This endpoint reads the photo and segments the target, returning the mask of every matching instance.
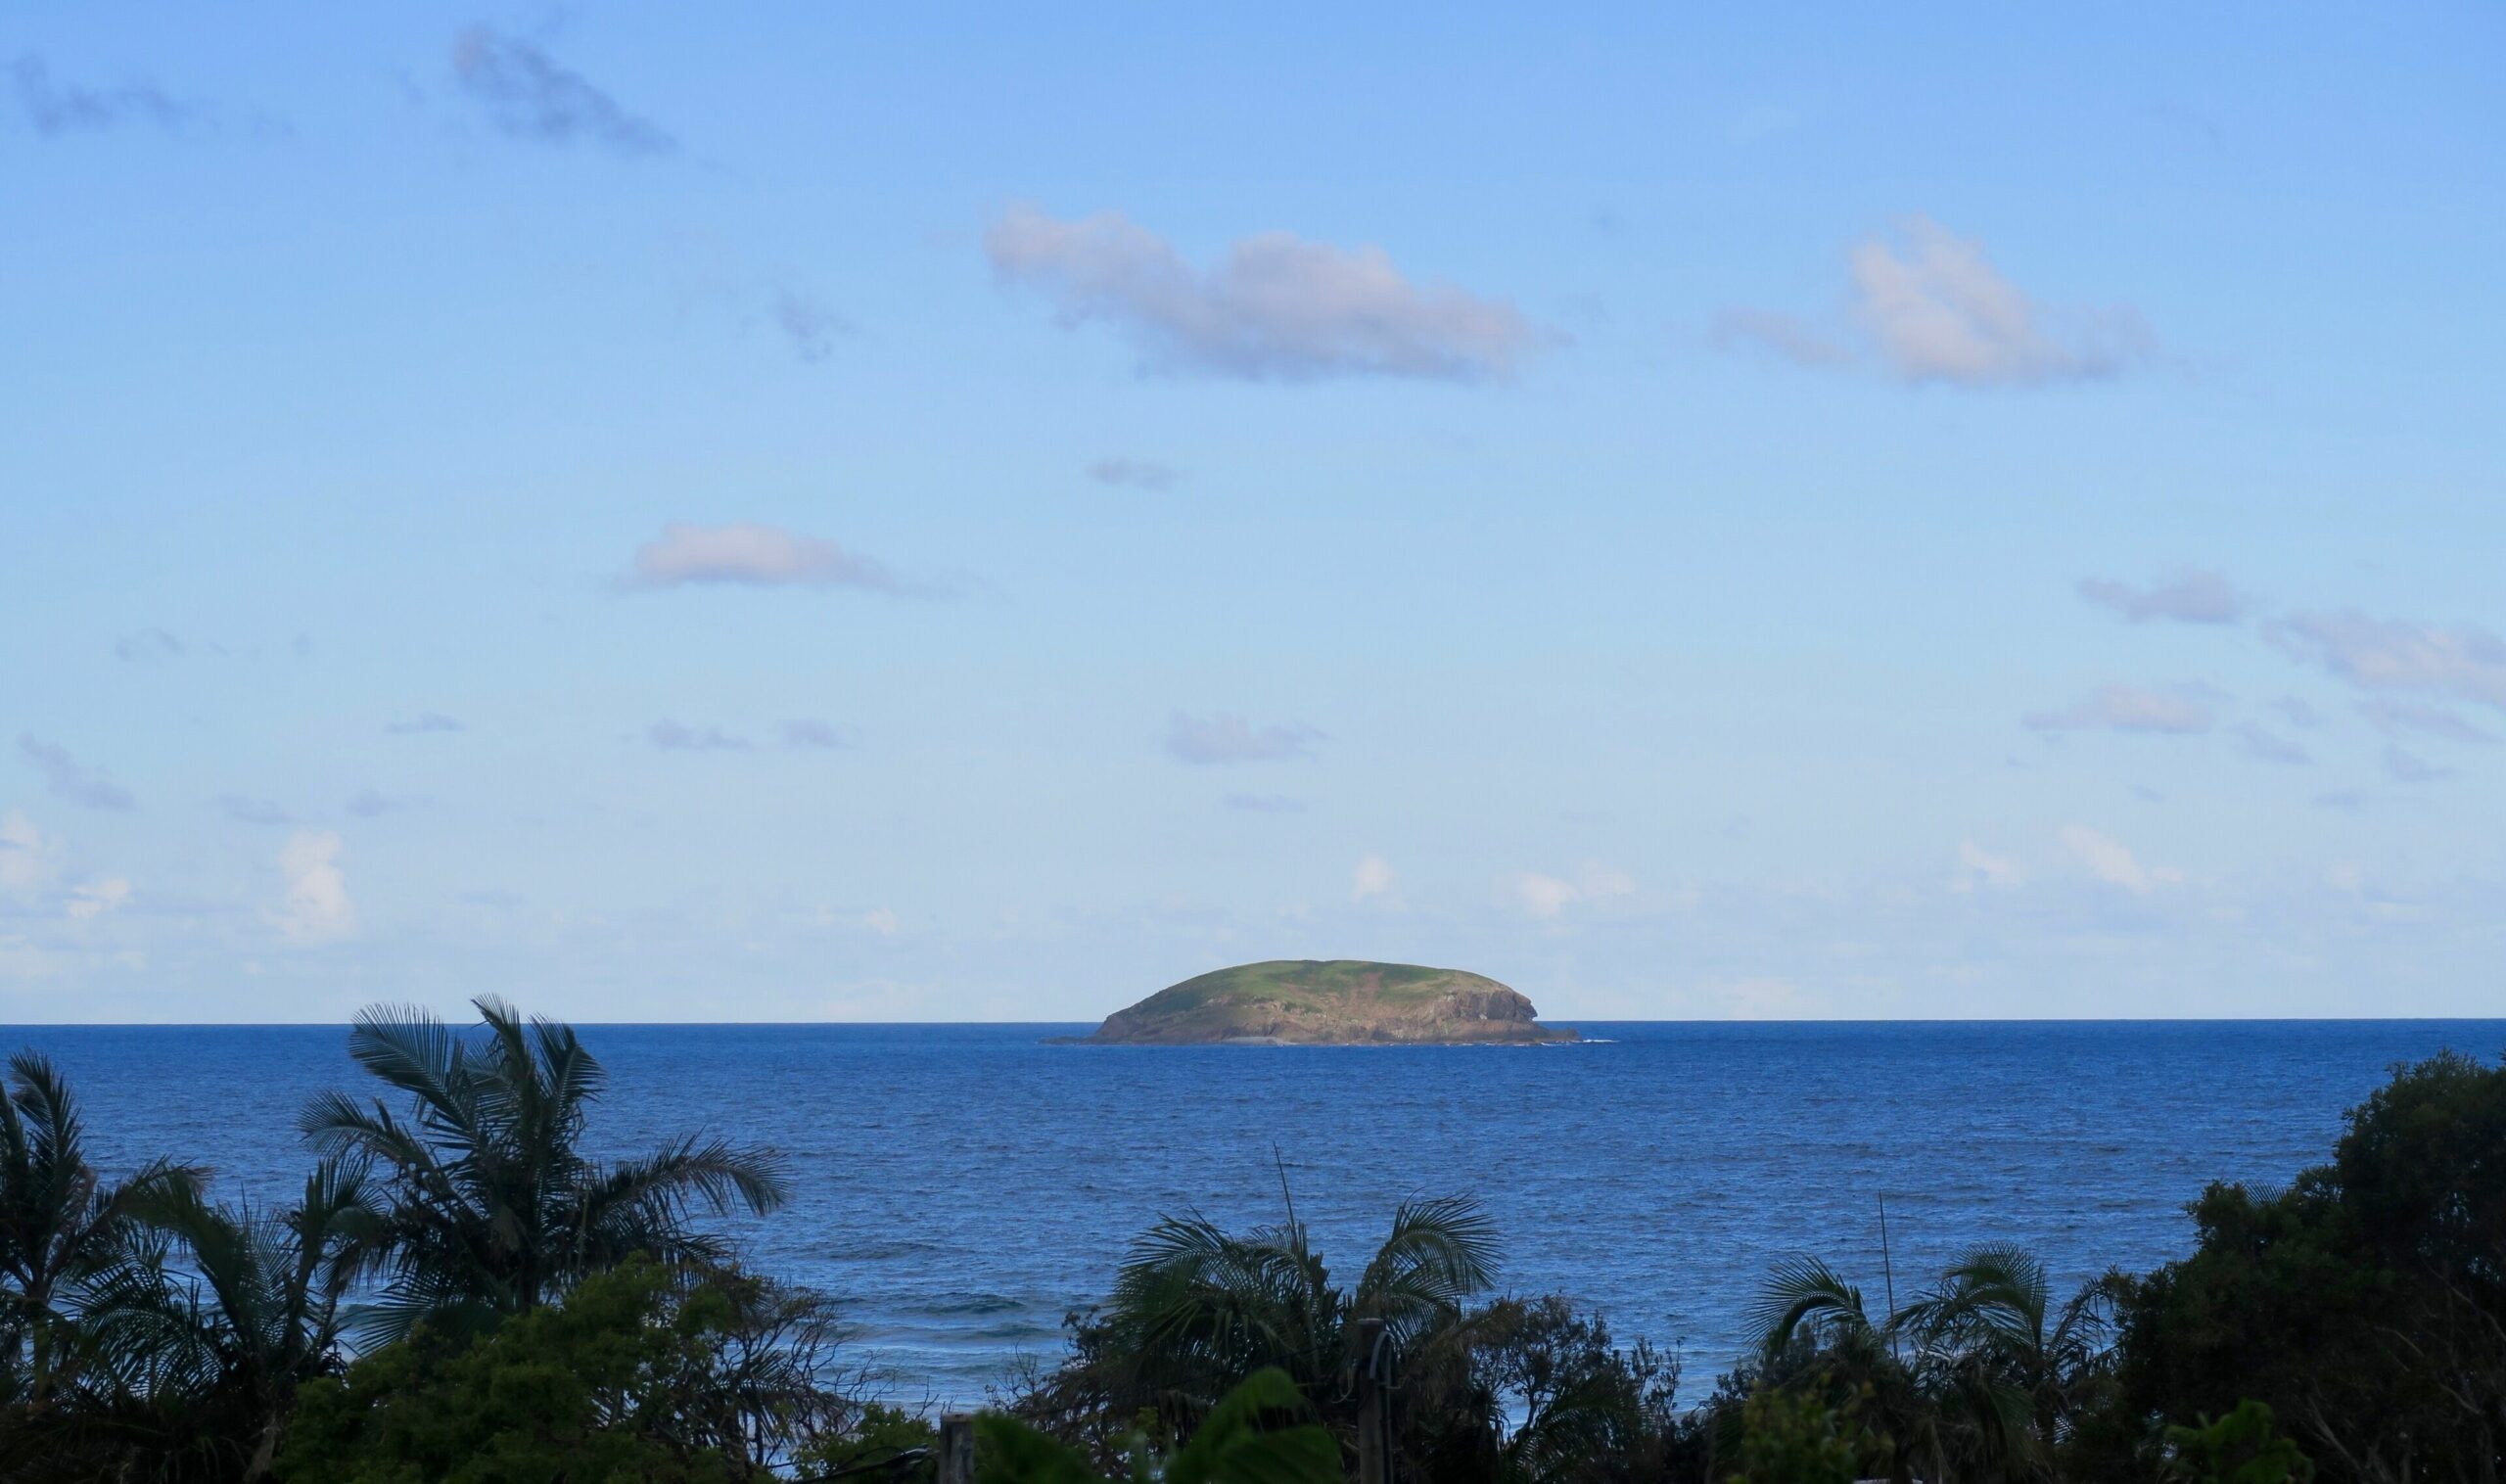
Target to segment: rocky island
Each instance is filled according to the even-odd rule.
[[[1108,1017],[1088,1043],[1123,1044],[1443,1044],[1572,1043],[1580,1039],[1575,1031],[1539,1024],[1526,997],[1487,977],[1459,970],[1354,960],[1274,960],[1222,969],[1183,981]]]

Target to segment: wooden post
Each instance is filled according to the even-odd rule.
[[[1367,1318],[1357,1322],[1358,1484],[1389,1484],[1386,1413],[1380,1367],[1383,1359],[1385,1324],[1381,1318]]]
[[[973,1414],[959,1413],[944,1413],[940,1420],[937,1470],[938,1484],[974,1484],[974,1451]]]

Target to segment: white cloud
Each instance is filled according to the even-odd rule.
[[[131,887],[127,879],[120,878],[108,878],[73,887],[66,907],[67,916],[72,920],[86,920],[124,904],[130,897]]]
[[[1961,893],[1972,892],[1979,887],[1989,889],[2009,889],[2023,884],[2026,879],[2024,869],[2016,858],[1994,854],[1972,841],[1962,841],[1958,853],[1959,867],[1952,881],[1952,890]]]
[[[1001,214],[986,232],[984,248],[998,275],[1051,299],[1067,323],[1102,321],[1123,330],[1153,367],[1260,380],[1301,381],[1340,375],[1375,375],[1468,381],[1508,374],[1541,338],[1516,307],[1448,287],[1414,284],[1378,247],[1344,249],[1275,231],[1239,240],[1209,269],[1196,268],[1168,241],[1112,210],[1066,222],[1022,205]]]
[[[2215,571],[2177,568],[2144,586],[2095,578],[2080,580],[2076,590],[2085,601],[2113,610],[2135,624],[2158,620],[2201,625],[2236,624],[2251,607],[2251,600]]]
[[[284,888],[283,904],[272,919],[282,934],[293,941],[309,943],[339,939],[353,931],[355,915],[340,861],[345,847],[339,834],[329,831],[300,830],[292,834],[279,851],[278,861]]]
[[[2136,313],[2123,307],[2083,313],[2054,310],[2036,301],[1993,267],[1980,247],[1917,214],[1900,221],[1893,235],[1875,235],[1850,252],[1850,330],[1830,334],[1797,317],[1761,310],[1734,310],[1721,317],[1715,334],[1724,342],[1755,342],[1799,364],[1820,366],[1872,363],[1909,384],[1939,382],[1974,388],[2027,386],[2109,377],[2155,357],[2155,341]]]
[[[2061,841],[2096,879],[2136,894],[2147,894],[2157,887],[2180,884],[2184,876],[2173,868],[2145,866],[2125,845],[2088,826],[2073,824],[2060,830]]]
[[[1395,882],[1395,873],[1383,856],[1369,853],[1360,858],[1354,869],[1351,896],[1353,901],[1363,901],[1389,894]]]
[[[32,895],[50,882],[56,869],[57,844],[45,836],[23,812],[14,809],[0,814],[0,893],[21,896]]]
[[[1574,884],[1561,879],[1537,873],[1526,872],[1516,876],[1516,891],[1525,907],[1535,915],[1553,918],[1557,916],[1579,896]]]
[[[2098,686],[2087,699],[2066,707],[2027,714],[2022,719],[2027,727],[2037,730],[2109,730],[2145,733],[2183,734],[2206,731],[2212,724],[2212,714],[2193,687],[2158,689],[2111,683]]]
[[[751,523],[706,526],[669,523],[660,536],[637,549],[627,586],[664,588],[694,584],[721,584],[851,587],[894,593],[906,590],[897,575],[876,560],[850,552],[833,541],[803,535],[777,527]]]
[[[1274,761],[1312,757],[1314,744],[1324,739],[1324,734],[1299,721],[1257,726],[1243,716],[1222,712],[1200,718],[1179,711],[1172,715],[1164,749],[1178,761],[1199,765]]]
[[[1631,895],[1636,885],[1625,873],[1598,864],[1589,864],[1572,880],[1535,872],[1522,872],[1514,878],[1515,895],[1524,908],[1536,916],[1553,919],[1560,916],[1571,905],[1592,901]]]
[[[2364,690],[2420,692],[2506,709],[2506,639],[2473,625],[2454,627],[2376,619],[2354,610],[2296,614],[2270,626],[2272,640],[2299,660],[2315,665]]]
[[[861,924],[880,936],[893,937],[899,932],[901,925],[899,914],[891,907],[881,905],[863,913],[860,919]]]

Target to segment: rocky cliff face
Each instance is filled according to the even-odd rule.
[[[1540,1025],[1532,1001],[1507,986],[1463,971],[1349,960],[1285,960],[1236,966],[1183,981],[1109,1017],[1090,1040],[1101,1043],[1193,1044],[1199,1043],[1394,1044],[1536,1043],[1577,1041],[1574,1030]]]

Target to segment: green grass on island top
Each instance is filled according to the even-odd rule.
[[[1503,990],[1498,982],[1465,971],[1360,960],[1271,960],[1224,968],[1190,978],[1158,992],[1133,1008],[1139,1013],[1168,1014],[1191,1011],[1216,1002],[1276,1005],[1314,1010],[1341,1009],[1363,995],[1385,1006],[1423,1004],[1453,990]]]

